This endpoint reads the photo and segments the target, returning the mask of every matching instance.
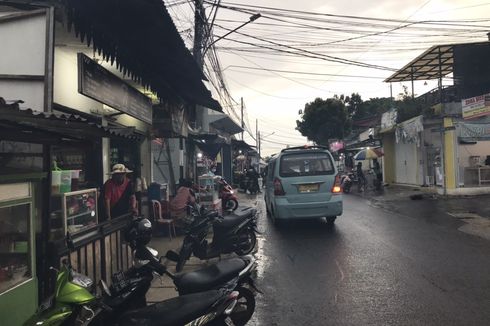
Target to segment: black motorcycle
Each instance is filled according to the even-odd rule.
[[[257,217],[257,210],[251,207],[243,207],[238,209],[232,214],[228,215],[224,218],[215,211],[208,211],[195,204],[192,209],[193,222],[186,228],[186,235],[179,253],[179,257],[176,268],[177,272],[181,271],[185,264],[192,254],[198,258],[204,260],[217,257],[223,254],[235,253],[241,256],[251,253],[257,243],[256,233],[258,233],[256,221]],[[213,238],[211,244],[206,240],[209,230],[212,226],[213,230]]]
[[[256,260],[251,256],[240,257],[228,259],[198,270],[186,273],[176,274],[169,272],[165,265],[161,264],[162,257],[158,258],[158,253],[154,250],[145,246],[141,246],[135,252],[135,264],[142,275],[156,273],[160,275],[167,274],[173,281],[180,296],[214,289],[219,289],[223,284],[232,280],[236,280],[236,286],[234,290],[238,292],[237,303],[231,313],[227,315],[233,322],[235,326],[244,325],[249,321],[253,314],[255,309],[255,295],[252,290],[260,292],[255,286],[252,278],[252,274],[256,268]],[[173,261],[177,261],[179,257],[175,252],[169,251],[165,257]]]
[[[129,310],[133,310],[139,313],[146,305],[145,295],[151,284],[154,272],[160,275],[167,274],[172,278],[181,297],[188,297],[193,294],[207,293],[211,290],[221,290],[225,287],[235,291],[233,306],[223,314],[216,314],[214,322],[218,325],[226,325],[232,322],[236,325],[245,325],[253,314],[255,307],[255,296],[246,286],[256,289],[250,276],[256,265],[252,256],[229,260],[225,260],[217,264],[209,266],[204,269],[178,275],[174,275],[168,271],[165,265],[161,264],[161,258],[157,258],[158,252],[146,246],[151,238],[151,224],[148,220],[142,219],[133,222],[126,235],[126,239],[134,250],[134,266],[127,271],[114,274],[111,287],[107,287],[104,281],[100,282],[104,295],[99,300],[100,309],[90,324],[95,325],[119,324],[117,317]],[[177,304],[188,302],[184,300],[171,299]],[[155,311],[166,307],[159,302],[159,308],[151,308]],[[143,319],[136,322],[146,324]],[[126,321],[122,321],[121,325],[127,325]],[[195,323],[201,326],[202,320]]]

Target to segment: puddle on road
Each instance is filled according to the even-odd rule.
[[[462,226],[458,228],[459,231],[476,236],[489,240],[490,240],[490,218],[485,218],[477,214],[468,212],[446,212],[450,215],[466,223]]]

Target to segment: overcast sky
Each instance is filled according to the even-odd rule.
[[[386,68],[398,69],[432,46],[440,44],[483,41],[488,39],[485,32],[490,31],[490,3],[479,0],[420,0],[403,2],[396,0],[362,0],[340,1],[310,0],[297,1],[281,0],[230,0],[220,1],[221,5],[234,8],[218,8],[213,30],[216,38],[247,21],[252,13],[260,13],[264,16],[248,25],[215,44],[226,84],[236,103],[225,104],[226,111],[236,119],[240,111],[238,103],[243,96],[247,115],[245,120],[251,133],[255,136],[256,118],[262,135],[268,136],[262,141],[262,156],[276,152],[287,145],[304,145],[307,141],[295,129],[298,112],[304,105],[317,97],[326,98],[338,94],[360,93],[364,100],[375,97],[390,97],[390,85],[382,81],[393,73]],[[193,1],[165,0],[176,25],[188,45],[192,44]],[[422,94],[437,86],[434,82],[415,84],[415,94]],[[345,59],[355,61],[356,65],[347,65],[331,61],[332,57],[336,61]],[[394,97],[401,92],[401,84],[393,84]],[[206,4],[207,16],[214,14],[209,3],[216,2],[211,0]],[[381,66],[376,69],[360,67],[357,63]],[[256,144],[250,136],[246,134],[245,141]],[[214,91],[215,97],[220,96]],[[449,78],[445,83],[451,83]]]

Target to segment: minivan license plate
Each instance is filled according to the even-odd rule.
[[[299,185],[298,189],[299,193],[303,193],[316,192],[319,190],[319,184],[302,184],[304,185]]]

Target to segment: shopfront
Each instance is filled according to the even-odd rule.
[[[460,187],[490,187],[490,123],[466,122],[461,121],[456,124],[458,138],[457,155],[459,159],[458,161],[459,183]]]

